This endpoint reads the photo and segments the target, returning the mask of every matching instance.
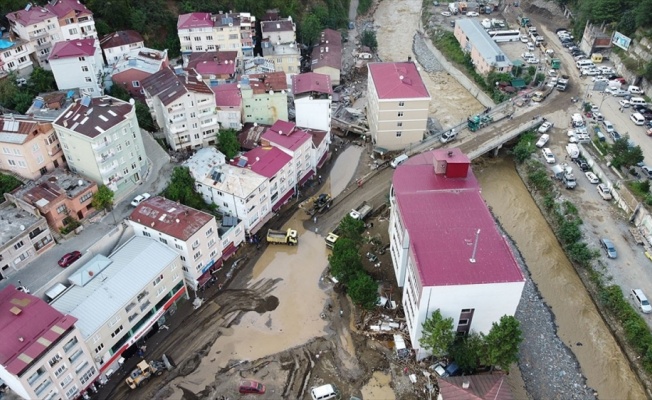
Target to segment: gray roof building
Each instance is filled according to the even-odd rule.
[[[461,18],[456,20],[456,24],[466,37],[468,43],[478,52],[487,64],[492,66],[497,69],[504,68],[511,68],[512,63],[507,56],[494,41],[477,19]],[[465,50],[470,51],[470,48],[465,48]]]

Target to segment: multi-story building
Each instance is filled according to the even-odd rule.
[[[12,72],[16,73],[18,76],[23,77],[29,76],[33,70],[33,62],[30,56],[31,52],[30,49],[29,42],[17,37],[11,31],[2,35],[0,39],[0,79]]]
[[[329,75],[313,73],[305,73],[292,76],[292,89],[294,97],[295,112],[297,125],[303,128],[310,128],[330,132],[331,120],[332,86]]]
[[[223,129],[234,129],[239,131],[242,127],[242,113],[243,105],[241,91],[239,85],[236,83],[226,83],[213,87],[215,98],[218,122]]]
[[[279,18],[274,20],[261,21],[262,40],[261,45],[264,58],[274,63],[276,71],[284,71],[287,75],[288,83],[291,76],[301,72],[301,53],[296,42],[296,26],[291,16],[286,19]]]
[[[52,0],[46,6],[48,10],[57,16],[64,40],[72,40],[89,38],[94,39],[98,38],[94,23],[93,14],[84,4],[77,0]]]
[[[131,30],[125,30],[123,31],[117,31],[106,35],[100,39],[100,46],[103,53],[105,64],[111,66],[115,64],[127,54],[131,54],[133,50],[137,49],[144,48],[144,40],[138,31]]]
[[[367,117],[372,141],[375,146],[390,151],[403,149],[422,140],[426,131],[429,106],[431,98],[415,64],[411,62],[368,63]]]
[[[181,260],[183,273],[187,286],[196,290],[210,279],[212,272],[220,268],[222,264],[222,241],[219,235],[217,223],[215,217],[207,213],[186,206],[159,196],[147,200],[136,207],[129,217],[128,222],[133,228],[136,236],[152,238],[161,242],[179,254]]]
[[[75,317],[63,314],[39,298],[16,289],[13,285],[9,285],[0,291],[0,319],[0,335],[3,339],[0,344],[0,379],[20,398],[32,400],[61,399],[77,399],[99,376],[93,358],[83,339],[80,330],[74,325],[79,321]]]
[[[507,56],[490,36],[478,20],[470,18],[462,18],[456,20],[454,34],[464,52],[470,54],[470,56],[476,71],[480,74],[485,76],[491,72],[510,73],[513,65]]]
[[[80,174],[101,185],[105,185],[117,194],[125,193],[141,183],[147,169],[147,159],[133,103],[128,103],[109,96],[97,98],[85,97],[71,104],[53,124],[62,146],[70,170]]]
[[[107,257],[98,253],[67,279],[72,285],[67,291],[52,301],[50,305],[61,312],[78,319],[77,325],[83,341],[91,351],[101,373],[110,376],[114,371],[123,352],[133,345],[157,324],[163,324],[169,310],[176,311],[177,301],[186,293],[181,262],[178,254],[157,240],[141,237],[133,237]]]
[[[293,175],[292,183],[297,182],[298,185],[303,185],[316,171],[316,166],[312,164],[313,160],[312,153],[312,138],[310,134],[299,128],[292,122],[277,120],[261,137],[261,146],[273,146],[278,148],[292,157],[292,166],[290,171]]]
[[[262,176],[266,177],[269,183],[269,193],[272,206],[272,211],[276,212],[284,204],[295,194],[295,182],[294,169],[292,163],[292,157],[276,147],[264,147],[260,146],[247,152],[237,160],[238,165],[243,165],[244,168],[248,168]]]
[[[311,59],[311,68],[313,72],[329,75],[332,86],[338,86],[340,83],[342,64],[342,36],[340,32],[332,29],[326,29],[321,32],[318,44],[314,46]]]
[[[195,76],[183,75],[177,75],[168,67],[145,79],[141,83],[153,118],[165,134],[168,145],[174,150],[187,149],[194,149],[214,145],[219,131],[219,125],[215,110],[215,95],[209,86]]]
[[[111,78],[113,83],[126,89],[133,98],[140,100],[144,102],[146,98],[145,97],[141,82],[169,65],[167,50],[162,51],[142,47],[133,49],[129,52],[123,53],[122,58],[117,61],[110,70]]]
[[[427,353],[419,344],[423,322],[438,308],[443,317],[453,319],[454,328],[458,335],[465,335],[471,332],[486,333],[503,315],[514,315],[520,300],[525,281],[508,243],[496,227],[495,222],[482,197],[479,185],[470,167],[470,160],[457,148],[435,150],[415,156],[396,169],[390,191],[390,220],[389,225],[390,251],[397,283],[403,289],[402,302],[412,345],[417,352],[417,358],[423,358]]]
[[[40,216],[36,216],[21,209],[6,201],[0,207],[0,239],[2,243],[0,247],[0,274],[4,279],[29,263],[55,245],[46,220]]]
[[[103,92],[103,60],[97,39],[92,38],[88,39],[78,39],[58,42],[54,44],[49,59],[50,65],[56,81],[59,90],[74,89],[79,89],[81,94],[96,97],[102,96]]]
[[[98,187],[96,183],[62,169],[56,169],[33,181],[29,182],[9,193],[5,193],[5,198],[20,208],[31,213],[36,216],[43,216],[51,228],[57,231],[70,223],[70,219],[82,220],[95,210],[92,206],[92,198]]]
[[[10,171],[26,179],[35,179],[58,167],[63,167],[66,163],[59,141],[50,122],[41,121],[31,117],[15,116],[0,117],[0,146],[2,150],[0,154],[0,168]]]
[[[288,94],[288,86],[285,72],[274,72],[264,74],[253,74],[243,78],[240,83],[243,107],[244,122],[272,125],[277,119],[288,120],[288,108],[287,104]]]
[[[188,54],[188,63],[186,69],[191,71],[191,75],[198,75],[207,84],[213,87],[226,83],[231,83],[235,81],[236,74],[240,67],[240,62],[237,51],[209,51],[200,53],[195,52]]]
[[[19,38],[28,43],[28,51],[34,61],[41,67],[50,70],[48,58],[53,44],[64,39],[57,15],[56,15],[45,7],[41,6],[28,5],[25,9],[8,13],[6,16],[9,22],[11,31]]]

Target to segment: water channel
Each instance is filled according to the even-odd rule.
[[[578,276],[563,252],[550,228],[517,173],[511,160],[504,158],[484,160],[473,168],[482,188],[483,196],[506,231],[517,245],[542,296],[554,314],[559,336],[575,355],[589,386],[595,389],[600,399],[644,399],[645,395],[642,387],[590,298]]]

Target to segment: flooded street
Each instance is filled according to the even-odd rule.
[[[331,171],[326,183],[330,186],[330,193],[333,198],[337,197],[344,191],[351,181],[353,177],[363,151],[363,148],[358,146],[349,146],[339,155]]]
[[[554,314],[559,336],[575,355],[589,386],[595,389],[600,399],[645,399],[643,390],[618,346],[604,323],[575,271],[560,247],[553,233],[517,174],[511,161],[503,158],[495,159],[485,159],[474,170],[482,188],[482,194],[505,230],[516,243],[542,296]]]

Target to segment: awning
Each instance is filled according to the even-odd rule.
[[[314,170],[310,170],[299,182],[299,185],[302,185],[306,183],[308,179],[314,175]]]
[[[319,161],[317,165],[318,168],[321,168],[329,158],[330,158],[331,154],[330,152],[325,152],[321,159]]]
[[[204,286],[212,276],[210,272],[211,271],[208,271],[206,272],[198,278],[198,284],[197,286],[198,288]]]
[[[380,155],[384,155],[386,153],[390,151],[388,149],[376,146],[374,146],[373,149],[373,151],[380,154]]]
[[[222,255],[222,262],[228,260],[232,254],[233,255],[237,250],[237,248],[233,242],[232,242],[223,250]]]
[[[295,192],[294,188],[290,188],[292,189],[282,197],[277,203],[273,205],[272,210],[273,211],[275,212],[283,206],[287,201]]]

